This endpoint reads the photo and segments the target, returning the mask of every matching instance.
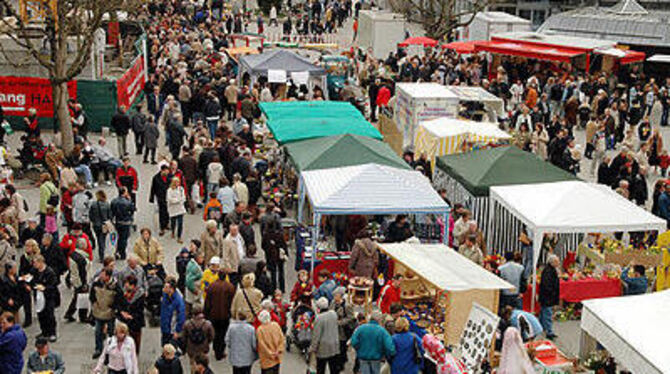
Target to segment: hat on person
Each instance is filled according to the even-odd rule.
[[[211,258],[209,262],[210,265],[220,265],[221,260],[220,257],[216,256],[215,256]]]

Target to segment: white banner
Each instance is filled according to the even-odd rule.
[[[305,71],[301,72],[295,72],[291,73],[291,76],[294,84],[298,86],[305,84],[305,86],[308,82],[309,76],[309,72]]]
[[[271,83],[285,83],[287,80],[287,74],[285,70],[268,70],[268,82]]]

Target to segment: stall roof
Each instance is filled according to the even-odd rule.
[[[479,150],[465,153],[442,156],[437,159],[437,168],[442,170],[456,180],[474,196],[488,196],[490,187],[495,186],[576,180],[575,176],[541,159],[535,155],[511,146]]]
[[[511,137],[508,133],[500,129],[496,123],[488,122],[481,122],[451,118],[447,117],[443,117],[432,120],[420,122],[420,126],[425,128],[429,132],[435,136],[441,138],[463,134],[471,134],[475,136],[488,137],[499,139],[510,139]]]
[[[482,41],[476,42],[476,50],[508,55],[521,56],[541,60],[545,60],[566,62],[570,62],[572,58],[576,57],[585,53],[583,50],[560,46],[554,46],[534,44],[529,44],[522,41],[502,40],[493,40],[489,41]]]
[[[443,49],[450,49],[460,54],[471,54],[475,52],[475,45],[473,41],[457,41],[441,45]]]
[[[382,136],[380,132],[366,120],[354,106],[347,102],[319,101],[303,102],[283,102],[261,103],[260,107],[267,118],[267,125],[277,141],[281,144],[307,139],[346,134],[360,135],[381,140]]]
[[[324,169],[373,163],[404,169],[410,169],[407,163],[396,154],[387,143],[371,138],[355,135],[346,134],[335,136],[312,139],[290,143],[285,148],[288,155],[299,172],[310,170]]]
[[[629,231],[665,230],[666,222],[621,196],[605,185],[592,184],[580,181],[562,181],[564,182],[499,186],[490,187],[490,197],[511,212],[534,232],[587,233]]]
[[[400,47],[406,47],[412,45],[416,45],[426,47],[433,47],[437,46],[438,42],[434,39],[426,37],[411,37],[409,38],[408,38],[402,42],[398,43],[399,48]]]
[[[483,87],[471,86],[447,86],[448,89],[457,96],[460,101],[476,101],[488,104],[495,110],[497,116],[500,117],[504,116],[503,100],[482,88]]]
[[[312,170],[301,173],[301,179],[315,213],[322,214],[364,214],[435,213],[447,214],[448,206],[431,186],[430,182],[424,175],[417,171],[401,169],[375,164],[367,164],[340,168]]]
[[[491,290],[500,289],[513,289],[513,285],[507,282],[443,244],[420,244],[405,242],[404,243],[380,244],[382,250],[395,260],[399,262],[437,288],[447,291],[463,291],[481,289]]]
[[[285,49],[277,49],[254,55],[248,55],[240,58],[240,64],[244,66],[247,70],[257,74],[267,74],[267,70],[283,70],[289,72],[308,72],[314,75],[324,75],[326,70],[313,64],[305,58]]]
[[[533,44],[543,46],[547,46],[562,47],[585,51],[590,51],[599,48],[615,47],[616,42],[610,40],[593,38],[577,37],[563,34],[531,32],[506,32],[494,34],[491,38],[492,41],[510,41],[527,44]]]
[[[581,328],[593,337],[609,351],[615,359],[628,369],[635,372],[653,374],[670,373],[670,356],[667,349],[667,317],[670,313],[670,290],[643,295],[589,300],[583,302],[584,306],[581,321]]]
[[[446,86],[436,83],[396,83],[396,88],[408,93],[411,97],[418,98],[446,98],[456,100],[457,96],[449,90]]]

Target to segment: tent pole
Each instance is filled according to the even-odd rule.
[[[449,221],[448,223],[450,212],[448,209],[443,215],[444,230],[443,239],[443,244],[447,246],[448,246],[449,225]]]
[[[488,213],[486,238],[487,244],[487,249],[489,253],[492,246],[493,238],[492,240],[493,232],[492,234],[494,216],[496,211],[494,208],[497,206],[497,202],[489,195],[489,206]]]
[[[304,206],[306,194],[304,190],[303,185],[302,178],[300,178],[298,182],[298,192],[299,198],[297,216],[297,221],[298,225],[301,221],[302,222]]]
[[[319,229],[320,229],[319,225],[321,216],[320,213],[315,212],[313,218],[313,222],[314,226],[313,230],[312,249],[311,261],[310,272],[310,276],[313,277],[315,263],[315,259],[317,254],[317,246],[319,234]]]
[[[534,234],[533,241],[533,267],[532,292],[531,309],[531,313],[535,313],[535,303],[537,291],[537,264],[539,257],[539,253],[541,249],[543,233],[536,230]]]

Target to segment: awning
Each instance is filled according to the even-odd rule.
[[[460,54],[471,54],[475,52],[475,43],[478,41],[466,41],[464,42],[460,41],[452,42],[447,44],[443,44],[442,47],[444,49],[450,49]]]
[[[646,61],[650,62],[665,63],[670,63],[670,55],[662,54],[656,54],[646,59]]]
[[[570,62],[572,58],[582,55],[584,51],[558,46],[544,46],[519,42],[496,40],[493,41],[479,41],[475,43],[476,51],[486,51],[499,54],[521,56],[541,60],[545,60],[565,62]]]
[[[642,62],[644,61],[646,56],[644,52],[635,51],[629,50],[627,50],[623,52],[625,52],[625,56],[619,60],[620,64],[624,65],[633,63]]]
[[[438,42],[436,40],[426,37],[411,37],[398,44],[399,47],[406,47],[410,45],[417,45],[427,47],[433,47],[437,46]]]

